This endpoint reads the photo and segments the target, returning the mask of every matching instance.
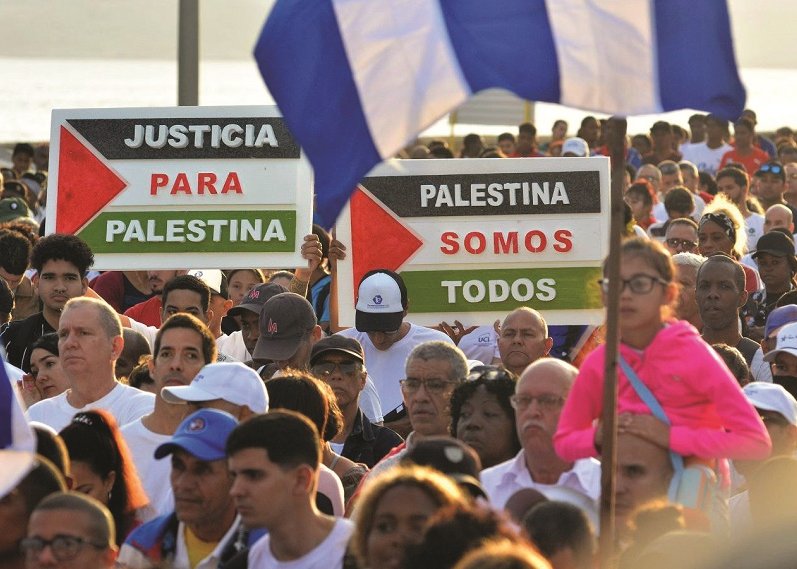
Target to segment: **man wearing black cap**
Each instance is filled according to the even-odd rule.
[[[797,260],[793,238],[787,230],[775,229],[761,237],[758,241],[758,247],[751,257],[758,263],[758,270],[766,290],[751,294],[741,313],[748,330],[747,336],[759,342],[763,337],[763,329],[768,315],[775,307],[776,301],[784,294],[794,289],[793,279],[797,271]]]
[[[268,360],[274,363],[282,370],[288,367],[307,370],[312,346],[321,338],[322,332],[311,304],[303,297],[294,293],[286,292],[275,295],[264,304],[259,319],[259,336],[252,355],[254,360]]]
[[[363,348],[357,340],[339,335],[335,335],[323,339],[313,345],[310,360],[311,372],[332,388],[344,418],[344,426],[340,433],[331,442],[334,451],[355,462],[365,464],[370,468],[380,460],[392,449],[402,443],[402,438],[390,429],[376,425],[369,420],[360,408],[360,395],[366,385],[367,377]]]
[[[285,287],[275,283],[267,283],[253,287],[239,305],[229,310],[228,315],[240,318],[241,330],[230,334],[228,341],[238,343],[242,341],[249,356],[241,361],[250,360],[259,336],[259,319],[262,308],[269,299],[276,295],[288,291]]]
[[[385,269],[376,269],[365,274],[359,285],[356,306],[355,328],[343,330],[339,334],[359,341],[363,348],[370,372],[377,390],[382,408],[385,413],[384,419],[385,425],[404,437],[412,430],[404,406],[399,381],[403,376],[407,358],[414,347],[425,342],[437,340],[453,344],[452,340],[444,333],[404,321],[409,306],[407,290],[402,278],[395,272]]]

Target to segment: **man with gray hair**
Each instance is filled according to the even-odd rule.
[[[697,273],[706,258],[695,253],[683,252],[674,255],[672,259],[675,266],[675,274],[676,280],[680,287],[678,300],[675,309],[675,314],[678,319],[687,321],[695,327],[698,331],[702,329],[703,324],[695,297]]]
[[[116,360],[122,352],[124,343],[121,323],[118,315],[110,306],[101,300],[85,297],[77,297],[67,302],[61,315],[58,331],[61,366],[70,383],[70,388],[56,397],[44,400],[30,407],[28,411],[28,418],[46,424],[58,431],[67,426],[76,412],[99,408],[104,409],[112,414],[120,426],[127,424],[152,411],[155,398],[153,394],[144,392],[116,381],[114,370]]]
[[[573,463],[562,460],[555,452],[553,442],[562,408],[578,373],[574,366],[555,358],[544,358],[536,361],[527,367],[518,381],[511,402],[516,411],[515,415],[517,434],[523,448],[514,458],[482,471],[480,476],[482,485],[493,507],[502,510],[510,498],[518,491],[527,488],[542,490],[555,487],[563,487],[581,493],[590,499],[597,509],[597,500],[600,493],[600,463],[592,458],[578,460]]]
[[[455,387],[465,381],[468,371],[467,361],[463,352],[452,344],[441,341],[429,341],[417,345],[410,353],[407,359],[405,369],[405,379],[400,380],[401,391],[412,429],[403,444],[397,446],[371,470],[370,476],[375,476],[398,464],[402,458],[418,441],[429,437],[449,435],[450,415],[450,399]]]

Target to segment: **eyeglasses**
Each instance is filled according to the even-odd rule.
[[[312,366],[310,371],[321,379],[325,379],[334,373],[337,368],[343,375],[352,376],[359,370],[360,363],[358,362],[351,360],[336,363],[334,362],[323,362]]]
[[[57,535],[51,540],[46,540],[36,537],[23,539],[20,543],[20,548],[23,553],[27,555],[38,555],[48,546],[50,547],[53,555],[58,561],[62,562],[70,560],[76,557],[85,546],[90,546],[100,550],[106,549],[109,544],[88,540],[80,537],[67,535]]]
[[[512,395],[510,398],[510,402],[513,408],[517,410],[523,410],[527,408],[535,401],[541,409],[548,411],[554,410],[560,407],[564,402],[564,398],[549,394],[537,396],[523,395]]]
[[[630,289],[633,294],[646,294],[651,292],[655,284],[661,284],[666,286],[670,283],[659,277],[654,277],[649,275],[639,274],[627,280],[621,278],[621,284],[620,293],[624,290],[627,285]],[[609,285],[609,279],[605,278],[598,281],[605,293],[608,293]]]
[[[673,249],[682,248],[685,252],[690,252],[696,248],[698,244],[694,241],[683,239],[674,238],[666,239],[666,243]]]
[[[767,173],[780,174],[783,170],[781,165],[775,164],[763,164],[759,169],[757,173]]]
[[[509,379],[514,381],[513,377],[507,370],[494,366],[474,366],[466,377],[466,381],[475,381],[481,379],[488,381],[492,381],[500,379]]]
[[[450,384],[459,383],[455,381],[434,378],[432,379],[422,380],[414,378],[406,378],[399,381],[403,392],[412,393],[418,391],[423,385],[429,393],[439,394],[445,392]]]

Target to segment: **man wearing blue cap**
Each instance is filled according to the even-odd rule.
[[[764,329],[764,336],[760,343],[761,347],[756,352],[750,365],[750,374],[753,381],[773,382],[772,376],[771,364],[763,359],[765,355],[776,348],[777,335],[780,329],[789,324],[797,322],[797,305],[791,304],[778,307],[771,311],[767,317]]]
[[[175,509],[173,513],[154,519],[133,531],[122,546],[118,561],[119,566],[131,569],[142,569],[167,564],[175,569],[214,569],[247,545],[250,536],[242,527],[229,493],[231,485],[225,454],[226,439],[238,423],[230,414],[213,409],[201,409],[187,417],[180,425],[171,440],[158,447],[155,452],[155,458],[162,459],[170,454],[172,465],[170,479],[175,499]]]

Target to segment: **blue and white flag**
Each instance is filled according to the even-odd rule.
[[[35,436],[25,416],[17,394],[7,372],[3,352],[0,348],[0,497],[4,496],[17,485],[20,480],[24,477],[33,465],[35,456],[36,444]]]
[[[425,128],[481,90],[496,87],[507,89],[523,98],[623,116],[691,108],[713,112],[730,119],[740,116],[746,96],[736,69],[726,0],[389,0],[277,0],[255,48],[255,56],[266,83],[285,117],[288,127],[304,149],[315,170],[317,213],[327,227],[331,226],[358,182],[373,166],[396,153]]]

